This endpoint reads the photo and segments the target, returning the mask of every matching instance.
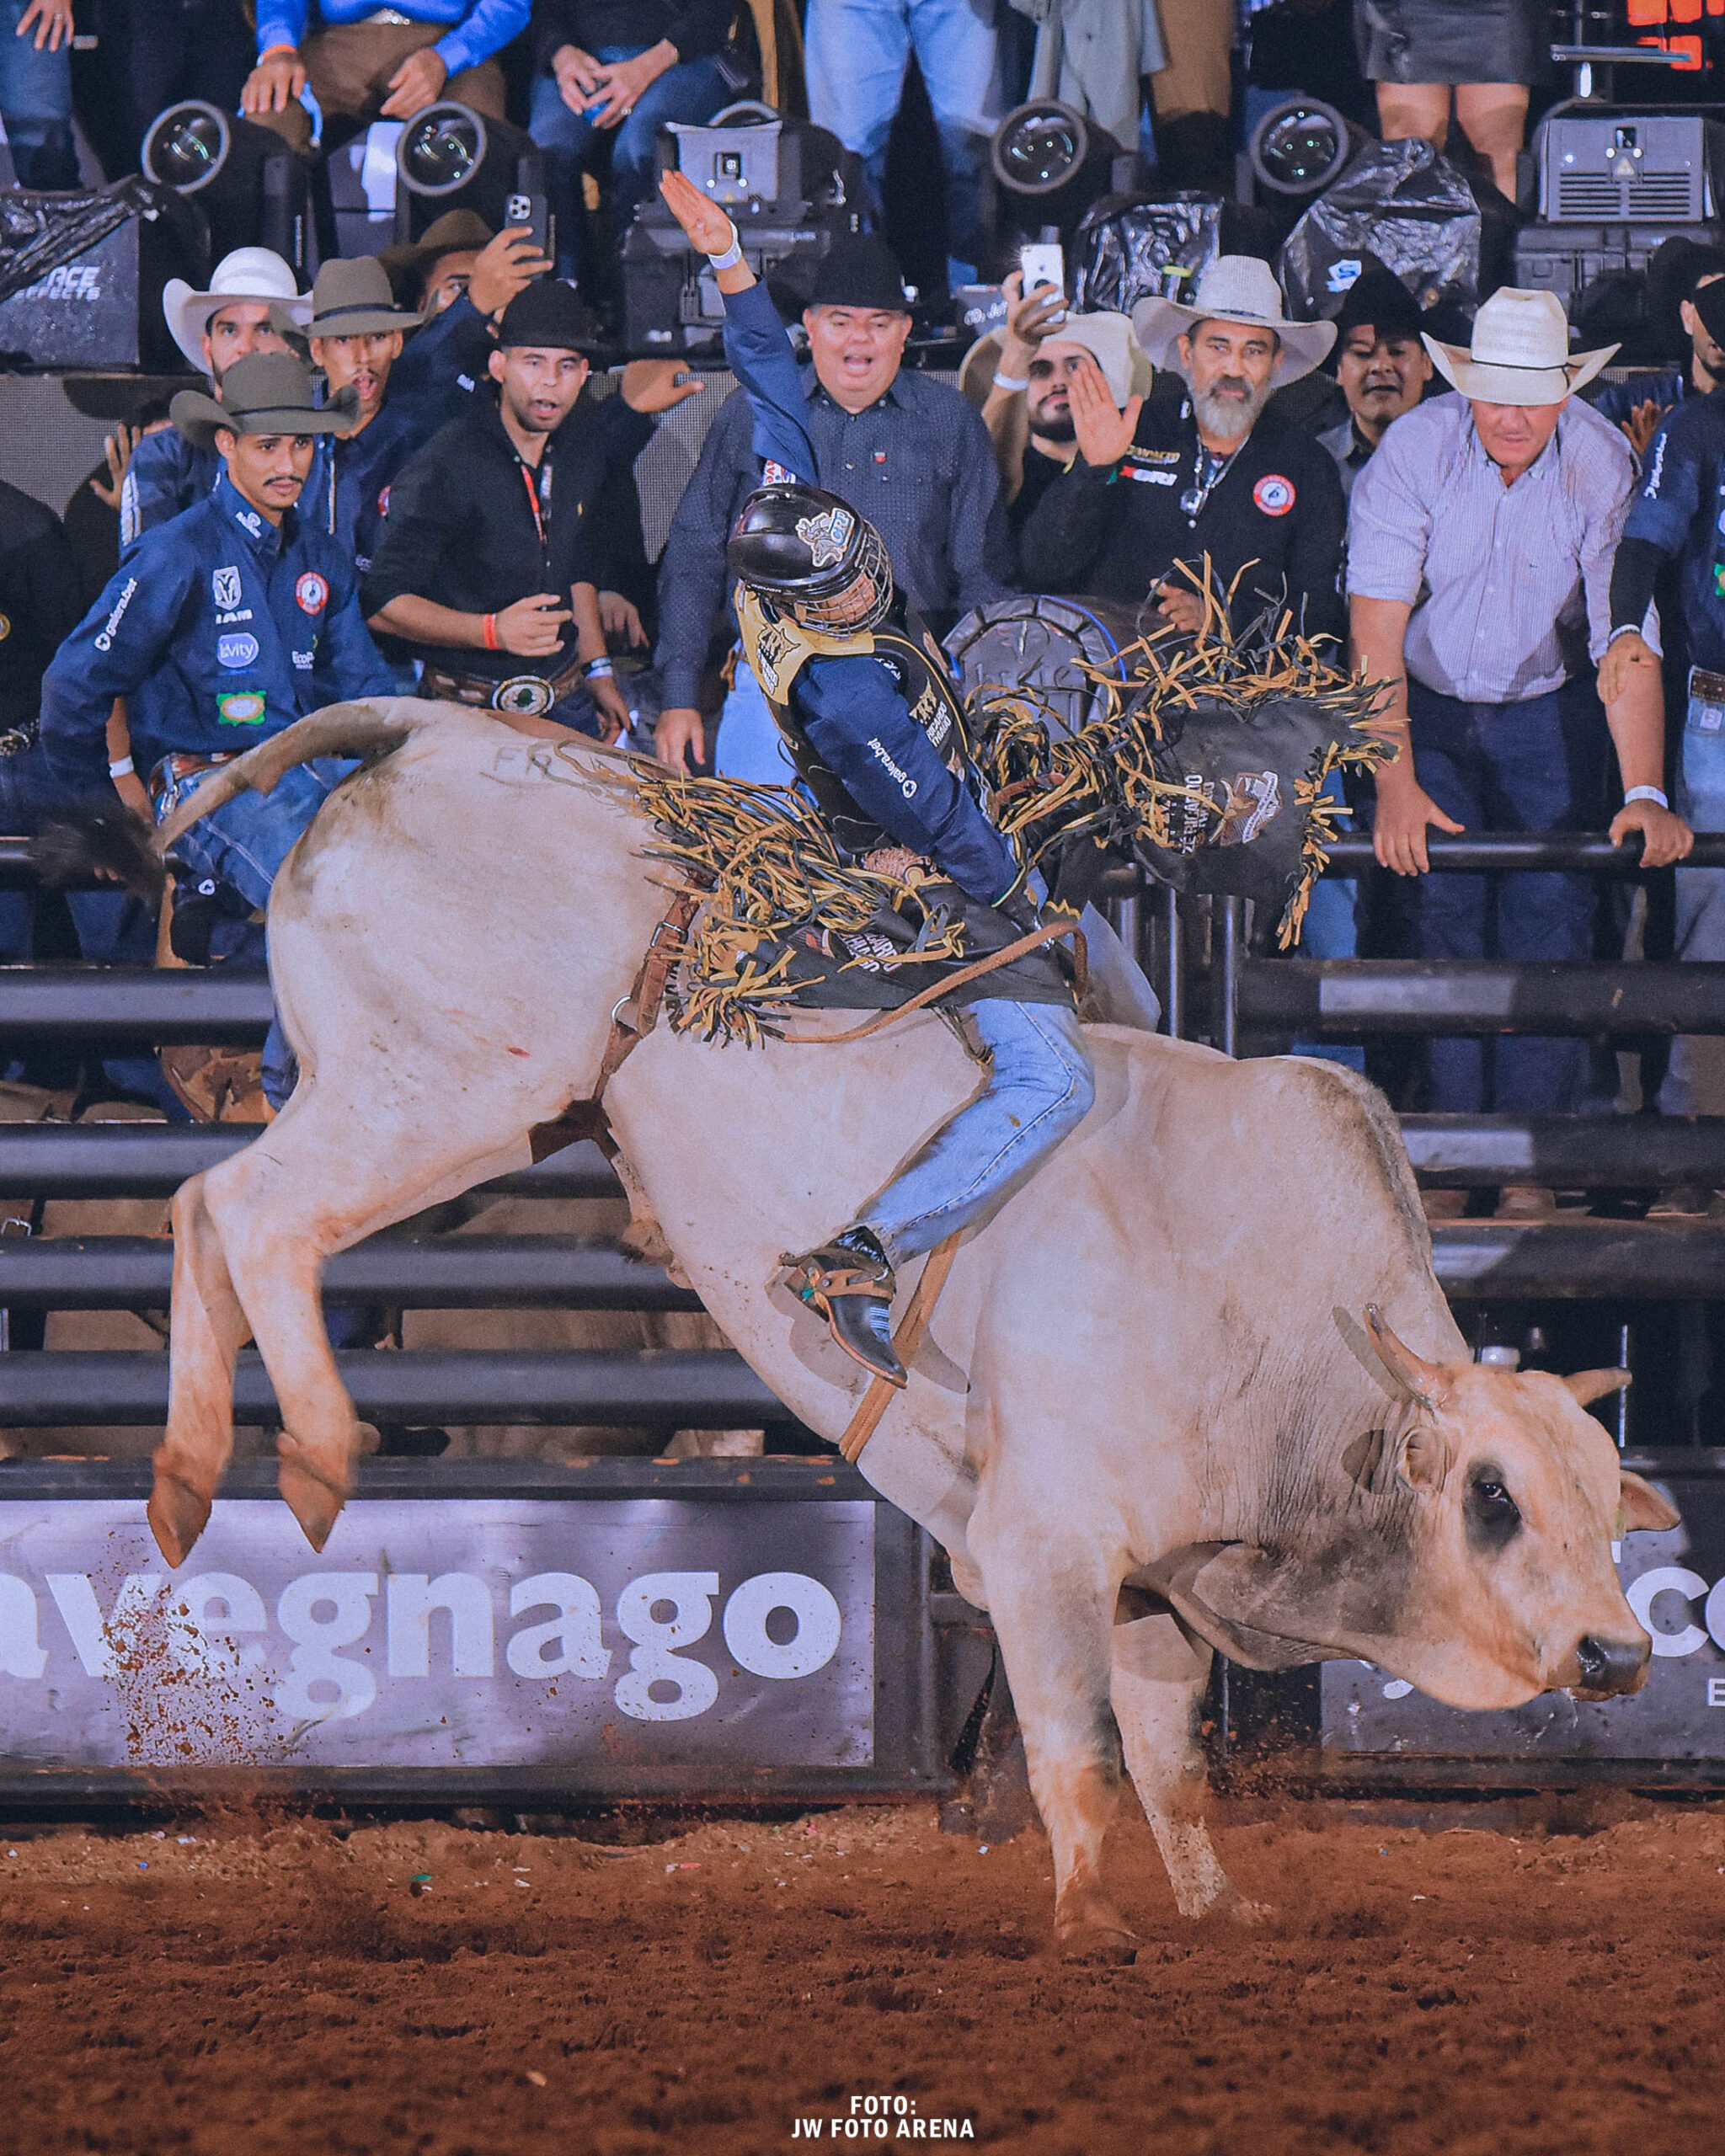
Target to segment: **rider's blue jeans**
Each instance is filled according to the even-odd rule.
[[[357,766],[352,760],[319,758],[287,771],[267,795],[248,790],[200,819],[174,843],[174,855],[198,873],[229,886],[255,908],[266,910],[274,880],[285,858],[337,784]],[[278,1014],[271,1025],[263,1055],[262,1088],[272,1105],[280,1108],[291,1093],[296,1073],[293,1056],[281,1030]],[[200,771],[165,790],[156,808],[159,822],[202,782],[207,774]]]
[[[1094,1100],[1094,1083],[1080,1024],[1074,1011],[1060,1006],[988,1000],[969,1006],[964,1013],[968,1028],[989,1054],[989,1075],[983,1090],[927,1143],[895,1180],[862,1211],[859,1220],[876,1235],[895,1269],[980,1219],[1029,1175],[1087,1113]]]

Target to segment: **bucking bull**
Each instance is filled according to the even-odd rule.
[[[1097,1099],[1082,1129],[962,1248],[911,1371],[862,1460],[868,1480],[945,1545],[959,1588],[995,1624],[1055,1865],[1057,1934],[1068,1952],[1128,1956],[1132,1935],[1103,1886],[1100,1860],[1124,1757],[1187,1915],[1243,1909],[1203,1825],[1196,1717],[1213,1648],[1258,1669],[1358,1656],[1454,1705],[1502,1709],[1562,1687],[1594,1697],[1639,1688],[1651,1653],[1611,1563],[1614,1534],[1676,1524],[1661,1496],[1627,1472],[1587,1405],[1624,1374],[1519,1374],[1473,1365],[1433,1273],[1429,1237],[1395,1120],[1372,1087],[1333,1064],[1295,1059],[1234,1062],[1201,1047],[1107,1025],[1092,1030]],[[215,773],[156,843],[231,794],[319,753],[370,760],[328,801],[278,878],[269,922],[275,989],[302,1075],[287,1108],[245,1151],[186,1183],[175,1199],[170,1411],[148,1516],[169,1564],[182,1563],[205,1525],[229,1453],[234,1358],[254,1337],[281,1406],[280,1492],[320,1549],[350,1487],[356,1424],[319,1318],[318,1272],[328,1256],[427,1205],[526,1162],[529,1130],[593,1090],[617,1005],[628,997],[667,897],[628,795],[628,760],[584,743],[537,743],[452,707],[406,702],[326,710]],[[852,1046],[713,1047],[660,1025],[622,1065],[605,1099],[612,1132],[677,1262],[741,1353],[796,1416],[836,1440],[856,1411],[865,1379],[776,1278],[781,1251],[817,1243],[974,1089],[974,1070],[948,1027],[922,1012]],[[801,1033],[852,1022],[830,1011],[798,1020]]]

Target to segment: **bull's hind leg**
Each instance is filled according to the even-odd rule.
[[[1156,1838],[1181,1914],[1191,1918],[1218,1913],[1250,1919],[1258,1912],[1238,1896],[1215,1854],[1202,1814],[1206,1786],[1198,1726],[1210,1658],[1209,1650],[1190,1646],[1171,1615],[1154,1614],[1115,1627],[1113,1635],[1112,1699],[1127,1768]]]
[[[1104,1575],[1092,1545],[1051,1550],[1040,1506],[1018,1516],[1040,1523],[1033,1533],[992,1534],[986,1513],[1016,1509],[996,1505],[980,1508],[970,1523],[969,1540],[979,1563],[1025,1744],[1032,1790],[1051,1844],[1056,1888],[1055,1931],[1060,1951],[1066,1958],[1130,1961],[1136,1940],[1101,1883],[1102,1848],[1118,1803],[1120,1774],[1119,1743],[1109,1700],[1109,1630],[1119,1582]]]
[[[154,1455],[154,1483],[147,1513],[158,1545],[171,1566],[179,1566],[201,1533],[232,1449],[232,1379],[237,1356],[249,1329],[235,1292],[219,1235],[204,1203],[202,1174],[181,1187],[171,1207],[174,1246],[168,1417],[163,1442]]]

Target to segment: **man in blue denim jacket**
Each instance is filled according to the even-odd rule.
[[[357,572],[339,544],[295,513],[318,437],[351,429],[353,400],[313,407],[307,371],[290,354],[263,354],[238,363],[227,376],[222,404],[196,392],[174,399],[174,423],[195,440],[211,440],[225,462],[212,492],[182,515],[147,534],[56,654],[43,678],[40,740],[53,776],[74,796],[104,792],[109,773],[105,728],[114,698],[126,697],[134,759],[150,779],[158,816],[177,805],[211,765],[245,750],[332,701],[394,694],[394,683],[360,615]],[[350,765],[321,757],[286,775],[269,795],[245,792],[191,828],[177,848],[190,866],[264,910],[280,864]],[[278,1106],[290,1087],[288,1059],[275,1032],[265,1056],[265,1090]]]
[[[990,822],[967,784],[960,712],[934,645],[923,643],[895,592],[886,549],[871,525],[845,501],[813,483],[817,463],[804,424],[806,402],[783,323],[747,265],[729,216],[675,171],[660,181],[666,201],[695,246],[710,256],[726,304],[725,353],[751,403],[764,483],[746,502],[727,548],[745,649],[804,782],[843,849],[861,859],[924,858],[979,905],[1001,910],[1021,931],[1037,926],[1039,906],[1012,845]],[[983,1088],[828,1242],[784,1260],[789,1286],[827,1320],[834,1341],[873,1375],[900,1387],[908,1380],[892,1343],[890,1311],[900,1267],[987,1215],[1085,1118],[1095,1097],[1092,1070],[1075,1008],[1062,989],[1060,1001],[975,1000],[963,1013],[986,1059]]]

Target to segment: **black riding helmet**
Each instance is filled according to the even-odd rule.
[[[762,487],[749,498],[729,542],[726,563],[732,576],[771,599],[806,627],[865,632],[886,618],[894,598],[890,564],[884,546],[874,527],[838,497],[815,487],[793,482]],[[846,604],[864,582],[873,587],[868,604],[852,616]]]

